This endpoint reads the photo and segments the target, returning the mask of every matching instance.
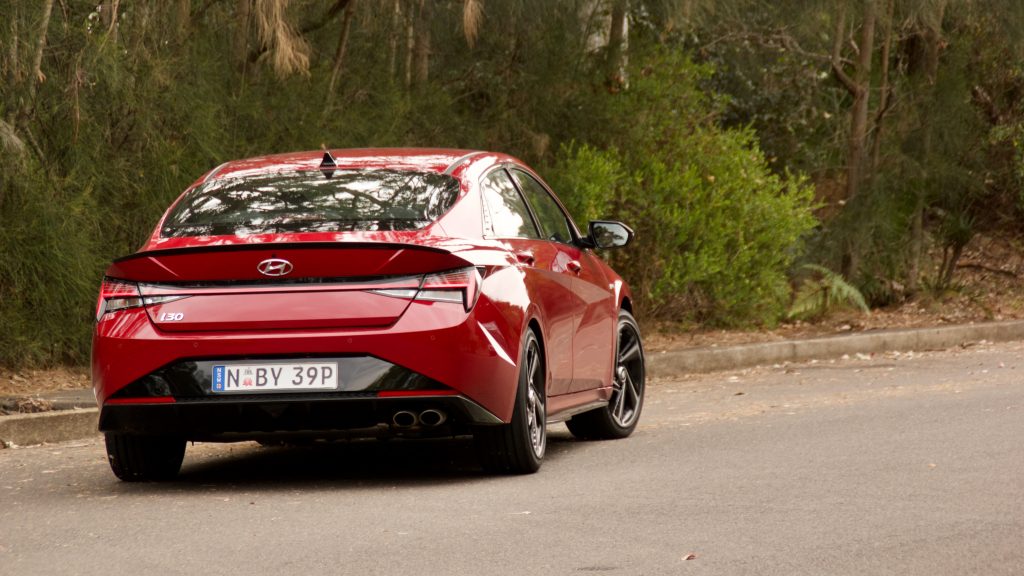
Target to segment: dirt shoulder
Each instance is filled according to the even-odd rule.
[[[676,325],[658,324],[645,327],[645,346],[650,352],[695,347],[715,347],[764,342],[821,337],[876,330],[936,327],[1006,320],[1024,319],[1024,248],[1019,240],[978,235],[971,241],[960,260],[953,286],[940,292],[926,288],[913,300],[874,310],[869,314],[852,311],[839,311],[815,322],[799,322],[785,323],[770,329],[734,330],[710,330]]]
[[[4,368],[0,368],[0,397],[9,396],[27,396],[65,390],[74,390],[88,388],[91,384],[88,371],[85,367],[61,367],[61,368],[12,371]]]

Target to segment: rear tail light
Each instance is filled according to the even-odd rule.
[[[467,312],[473,308],[479,295],[479,286],[481,279],[479,272],[476,268],[471,267],[448,272],[426,276],[420,289],[415,298],[416,300],[461,303]]]
[[[96,318],[98,322],[105,314],[142,306],[143,300],[137,284],[105,278],[102,283],[97,305]]]
[[[406,298],[422,301],[446,302],[462,304],[467,312],[473,308],[479,296],[479,288],[482,278],[477,268],[470,267],[461,269],[425,276],[418,287],[410,287],[369,290],[370,292],[393,297]]]

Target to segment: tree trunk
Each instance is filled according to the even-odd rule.
[[[413,62],[415,42],[415,5],[411,3],[406,15],[406,50],[404,64],[404,85],[407,91],[411,88],[413,76]]]
[[[951,247],[947,246],[944,250],[944,256],[942,266],[940,269],[940,287],[944,289],[948,288],[952,283],[953,278],[958,262],[962,255],[965,245],[958,243]]]
[[[414,44],[414,84],[420,88],[427,83],[429,76],[429,64],[431,45],[431,29],[432,9],[434,0],[420,0],[417,21],[416,32]]]
[[[942,41],[942,24],[946,4],[946,0],[940,0],[936,3],[933,18],[926,22],[922,34],[925,45],[925,60],[924,64],[925,84],[924,104],[921,117],[922,138],[920,163],[922,170],[920,185],[915,187],[915,198],[911,229],[910,256],[907,283],[909,294],[918,292],[921,272],[921,261],[924,249],[924,215],[926,200],[926,192],[930,175],[929,165],[933,150],[932,123],[936,96],[935,92]]]
[[[329,98],[333,99],[336,85],[344,68],[344,63],[346,55],[352,17],[354,12],[355,0],[352,0],[347,6],[342,20],[341,31],[337,48],[335,55],[329,87]]]
[[[191,25],[191,0],[178,0],[176,14],[176,23],[178,38],[181,39],[185,37]]]
[[[103,23],[106,29],[108,39],[117,42],[117,27],[118,21],[120,0],[105,0],[101,5],[101,15]]]
[[[389,81],[393,83],[395,80],[397,68],[397,55],[399,35],[401,28],[402,15],[401,6],[401,0],[394,0],[391,27],[389,35],[388,69]]]
[[[244,72],[248,65],[249,59],[249,36],[252,13],[252,0],[236,0],[236,27],[234,31],[234,38],[233,43],[234,47],[235,59],[240,69]]]
[[[19,45],[20,41],[19,34],[19,21],[20,19],[15,7],[15,11],[11,19],[11,39],[8,56],[9,62],[7,72],[7,86],[12,87],[19,83],[21,79],[20,65],[19,60]]]
[[[627,23],[627,6],[628,0],[612,0],[611,17],[607,55],[606,70],[606,85],[610,93],[616,93],[622,90],[626,85],[625,66],[625,50]]]
[[[54,0],[46,0],[43,11],[43,16],[40,24],[38,40],[36,46],[30,75],[28,79],[29,83],[29,96],[26,105],[26,111],[33,107],[38,84],[44,82],[46,78],[41,69],[43,55],[46,47],[49,22],[51,17]]]
[[[894,26],[893,20],[894,16],[895,0],[889,0],[886,13],[886,31],[881,53],[880,90],[880,98],[874,121],[874,133],[872,143],[871,162],[868,169],[874,174],[879,163],[881,146],[884,134],[884,119],[890,106],[891,88],[889,75],[890,67],[890,57]]]
[[[841,53],[845,35],[845,11],[841,5],[837,17],[831,59],[831,67],[836,78],[853,97],[854,101],[851,110],[851,125],[847,148],[847,175],[845,197],[846,202],[853,200],[858,194],[863,179],[866,141],[868,132],[868,118],[872,59],[874,43],[875,15],[874,0],[863,0],[863,13],[859,51],[854,71],[854,76],[850,77],[844,70]],[[855,234],[850,234],[843,249],[841,271],[844,277],[851,279],[856,276],[859,266],[859,252]]]
[[[865,145],[867,137],[871,71],[874,39],[875,19],[874,0],[865,0],[858,59],[854,79],[855,87],[853,91],[854,101],[851,113],[851,129],[848,147],[848,170],[846,196],[848,202],[857,196],[864,176]]]

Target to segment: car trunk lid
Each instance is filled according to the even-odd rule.
[[[403,315],[425,274],[467,267],[466,261],[443,249],[407,244],[294,243],[269,246],[251,245],[208,246],[143,252],[114,261],[106,276],[137,283],[151,321],[160,329],[170,332],[355,328],[371,328],[391,325]],[[411,291],[408,298],[394,297],[404,291]]]

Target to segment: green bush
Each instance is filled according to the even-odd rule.
[[[89,337],[99,272],[99,263],[96,255],[99,230],[90,225],[96,208],[91,194],[81,194],[72,199],[62,198],[60,184],[46,177],[37,169],[0,174],[0,223],[0,246],[7,256],[0,261],[0,365],[27,365],[55,362],[81,363],[87,359]]]
[[[862,294],[857,288],[849,283],[839,274],[827,268],[813,264],[805,264],[799,268],[804,276],[794,296],[794,301],[787,314],[788,318],[809,319],[819,319],[831,311],[846,307],[854,307],[865,313],[871,312]]]
[[[813,190],[803,177],[781,177],[771,172],[751,130],[723,130],[714,124],[715,105],[700,94],[696,84],[708,71],[676,55],[656,54],[643,65],[628,93],[617,96],[616,110],[636,112],[619,116],[617,123],[608,124],[611,143],[601,150],[589,146],[563,147],[551,178],[581,225],[595,216],[623,219],[637,230],[635,245],[610,255],[620,272],[633,284],[640,308],[645,318],[699,321],[719,325],[773,323],[783,316],[790,294],[786,273],[798,252],[802,238],[817,224],[812,214]]]
[[[552,181],[557,183],[556,189],[562,191],[561,199],[576,221],[584,230],[587,222],[607,217],[618,194],[625,189],[628,176],[617,155],[604,152],[586,144],[580,145],[574,143],[562,147],[559,151],[557,162],[551,171]]]

